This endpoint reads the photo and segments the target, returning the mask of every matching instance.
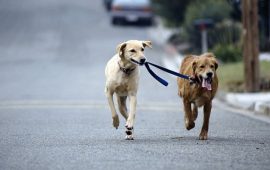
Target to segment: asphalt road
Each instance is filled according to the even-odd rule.
[[[202,123],[202,114],[200,113],[194,129],[187,132],[184,127],[181,100],[177,97],[176,81],[167,75],[159,73],[170,82],[169,87],[164,87],[154,80],[145,70],[141,67],[141,79],[138,100],[138,109],[135,126],[135,141],[124,141],[124,121],[121,117],[120,129],[116,130],[112,127],[111,114],[107,105],[104,93],[104,68],[107,61],[115,52],[115,48],[118,43],[130,39],[136,39],[149,40],[148,28],[131,26],[121,27],[112,27],[109,23],[108,15],[102,7],[102,1],[96,0],[23,0],[0,0],[0,146],[0,169],[106,169],[243,169],[270,169],[270,124],[228,111],[219,105],[214,105],[210,122],[209,141],[199,141],[198,137]],[[161,64],[161,57],[162,50],[154,44],[153,49],[145,50],[149,60]]]

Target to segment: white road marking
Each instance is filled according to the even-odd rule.
[[[4,100],[0,101],[0,109],[58,109],[56,108],[65,109],[109,109],[108,105],[106,102],[102,101],[77,101],[57,100],[15,100],[3,101]],[[149,102],[142,104],[138,104],[138,108],[139,110],[160,111],[170,111],[177,112],[182,111],[181,105],[173,103],[159,102]]]

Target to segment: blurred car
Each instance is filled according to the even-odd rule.
[[[148,25],[152,25],[153,21],[153,12],[151,6],[151,1],[149,0],[113,0],[110,13],[111,17],[111,23],[114,25],[121,24],[125,22],[134,22],[132,23],[139,22],[143,22],[143,23]]]
[[[114,0],[103,0],[103,3],[105,7],[109,12],[111,9],[112,1]]]

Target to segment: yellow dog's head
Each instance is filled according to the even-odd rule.
[[[151,41],[142,41],[134,40],[130,40],[125,42],[124,42],[118,45],[116,50],[123,61],[124,60],[129,61],[134,64],[140,65],[144,64],[144,63],[146,60],[144,53],[145,46],[146,47],[152,47]]]

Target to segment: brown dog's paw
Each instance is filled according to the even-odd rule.
[[[186,127],[186,129],[189,130],[193,129],[195,127],[195,123],[192,121],[186,121],[186,125],[185,123]]]
[[[113,125],[117,130],[119,126],[119,118],[117,114],[115,117],[112,117],[113,121]]]
[[[203,132],[202,130],[199,136],[199,140],[207,140],[208,136],[208,132],[203,130]]]

